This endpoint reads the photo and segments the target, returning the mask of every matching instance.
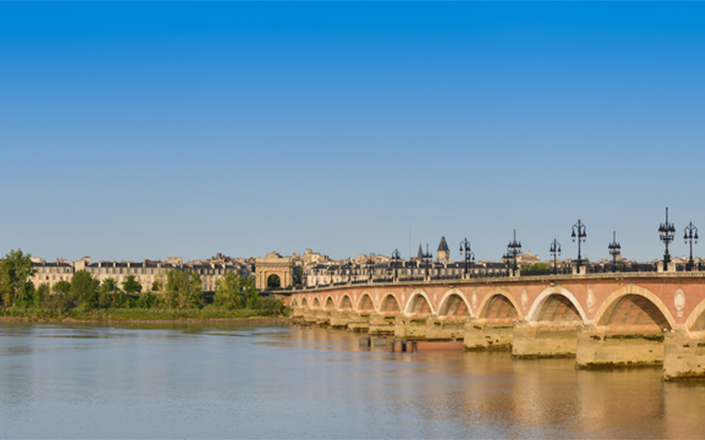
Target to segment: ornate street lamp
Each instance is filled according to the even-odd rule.
[[[474,254],[471,249],[469,241],[465,238],[464,240],[460,242],[460,252],[464,259],[464,273],[466,277],[468,273],[468,268],[470,264],[474,263]]]
[[[685,229],[684,239],[686,244],[690,243],[690,255],[689,262],[687,268],[690,272],[694,266],[693,253],[693,240],[697,245],[698,235],[698,229],[690,222],[688,226]]]
[[[553,241],[550,245],[549,253],[553,256],[554,268],[553,267],[554,274],[557,274],[557,256],[560,255],[561,251],[561,246],[559,242],[558,242],[556,238],[555,237]]]
[[[514,237],[512,241],[508,243],[507,249],[507,253],[504,258],[508,260],[510,259],[513,261],[512,268],[513,270],[517,270],[517,257],[521,252],[521,243],[516,241],[516,230],[514,230]]]
[[[396,249],[394,251],[391,255],[392,265],[394,269],[394,277],[396,280],[397,276],[397,268],[401,258],[400,252]]]
[[[608,249],[611,256],[612,254],[613,260],[613,265],[616,267],[617,262],[616,261],[617,256],[621,254],[621,248],[620,244],[616,241],[616,231],[613,231],[613,240],[612,242],[608,244]]]
[[[429,246],[427,242],[427,248],[425,253],[422,253],[422,262],[425,266],[425,270],[426,276],[427,278],[429,275],[429,267],[432,261],[433,257],[433,256],[429,251]]]
[[[574,243],[577,238],[578,246],[578,254],[577,265],[579,268],[582,264],[581,251],[581,242],[585,242],[586,235],[586,226],[582,223],[580,218],[577,223],[573,225],[571,237]]]
[[[665,222],[660,224],[659,228],[658,228],[660,239],[665,245],[665,250],[663,262],[664,271],[668,271],[668,263],[670,263],[671,259],[668,248],[669,243],[673,241],[675,237],[675,228],[674,224],[668,221],[668,209],[666,206],[665,213]]]
[[[368,259],[368,276],[370,281],[372,280],[373,274],[373,267],[374,263],[372,258],[374,254],[372,253],[370,253],[370,255]]]

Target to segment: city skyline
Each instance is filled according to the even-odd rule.
[[[575,258],[578,249],[570,239],[571,227],[579,218],[588,226],[582,255],[594,260],[609,258],[607,247],[615,230],[625,259],[647,261],[663,258],[657,229],[667,207],[677,230],[670,254],[679,257],[689,252],[681,237],[686,224],[705,225],[705,210],[698,195],[705,145],[701,122],[705,114],[703,5],[697,4],[187,4],[0,4],[0,52],[4,61],[0,76],[0,126],[2,205],[0,255],[17,248],[43,259],[140,260],[178,255],[192,261],[220,253],[241,257],[260,257],[273,250],[288,255],[310,248],[339,260],[363,253],[415,255],[419,243],[433,247],[445,234],[454,260],[459,260],[458,243],[467,237],[478,260],[499,260],[515,229],[524,249],[547,259],[549,244],[556,237],[562,245],[562,259]]]

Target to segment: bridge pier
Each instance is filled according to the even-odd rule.
[[[369,331],[370,321],[370,311],[363,311],[361,312],[350,312],[348,323],[348,330],[356,332],[362,332],[366,333]]]
[[[427,315],[425,322],[425,338],[431,340],[462,340],[464,337],[464,333],[465,317]]]
[[[396,312],[392,313],[378,312],[374,312],[369,314],[369,333],[377,335],[393,335],[395,332]]]
[[[331,311],[329,310],[324,309],[320,309],[316,312],[315,319],[315,324],[323,326],[331,324],[330,323],[331,315]]]
[[[664,362],[664,335],[660,330],[646,329],[616,330],[607,326],[581,325],[578,329],[576,361],[576,368],[607,368],[660,365]]]
[[[503,322],[491,321],[487,319],[481,319],[467,318],[464,324],[464,349],[469,350],[511,350],[513,342],[513,330],[514,332],[513,320],[508,320],[508,322]]]
[[[330,314],[330,326],[333,328],[348,328],[351,312],[347,310],[333,310]]]
[[[520,358],[551,357],[558,357],[575,356],[577,348],[577,332],[578,322],[566,321],[551,322],[547,321],[531,322],[522,319],[521,321],[514,321],[512,343],[512,356]]]
[[[303,312],[303,324],[310,325],[312,325],[316,323],[316,319],[317,309],[310,308],[306,308]]]
[[[293,311],[292,312],[291,317],[294,322],[299,322],[303,321],[305,312],[306,309],[302,307],[293,307]]]
[[[700,379],[705,378],[705,332],[689,333],[681,331],[670,331],[664,333],[665,339],[663,366],[663,379],[668,381],[672,380],[695,379]]]
[[[394,335],[396,338],[419,339],[424,339],[426,336],[426,316],[417,314],[410,315],[402,314],[401,313],[396,315],[395,320],[395,326]]]

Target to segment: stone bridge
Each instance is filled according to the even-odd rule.
[[[283,295],[286,304],[294,309],[293,317],[303,322],[377,334],[392,334],[398,338],[426,340],[463,340],[467,350],[510,349],[515,357],[575,356],[577,368],[620,367],[663,364],[665,379],[705,377],[705,273],[665,273],[616,273],[473,279],[442,281],[353,284],[290,292]]]

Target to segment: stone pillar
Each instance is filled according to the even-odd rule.
[[[328,325],[330,324],[331,312],[330,310],[322,309],[318,309],[315,316],[316,318],[315,324],[320,325]]]
[[[375,312],[371,312],[369,316],[369,334],[386,335],[393,335],[395,331],[395,323],[396,319],[395,314]]]
[[[347,328],[349,323],[351,312],[348,310],[332,310],[330,316],[330,326],[333,328]]]
[[[657,365],[662,364],[664,359],[664,336],[660,331],[644,330],[616,331],[607,326],[581,325],[578,329],[576,361],[576,368],[606,368]]]
[[[302,321],[304,318],[304,313],[305,309],[301,307],[293,307],[293,310],[291,316],[292,320],[297,321]]]
[[[575,355],[577,347],[577,328],[580,322],[529,322],[523,320],[521,321],[514,321],[513,332],[512,351],[512,355],[519,358],[548,357],[562,357]]]
[[[668,381],[697,378],[705,378],[705,337],[698,338],[691,334],[680,331],[669,331],[664,333],[665,339],[663,366],[663,379]]]
[[[315,324],[316,322],[316,315],[317,309],[307,308],[304,309],[303,322],[305,324]]]
[[[495,323],[489,322],[485,319],[466,318],[464,325],[464,349],[469,350],[511,350],[513,342],[513,332],[514,328],[513,323]]]
[[[426,319],[425,338],[431,340],[462,340],[464,337],[464,329],[465,317],[445,316],[427,315]]]
[[[369,331],[370,311],[363,311],[361,312],[350,312],[349,316],[348,325],[348,330],[356,332],[362,332],[366,333]]]
[[[422,339],[426,337],[426,316],[416,314],[414,315],[407,315],[400,313],[395,316],[395,329],[394,333],[395,337],[399,338]]]

